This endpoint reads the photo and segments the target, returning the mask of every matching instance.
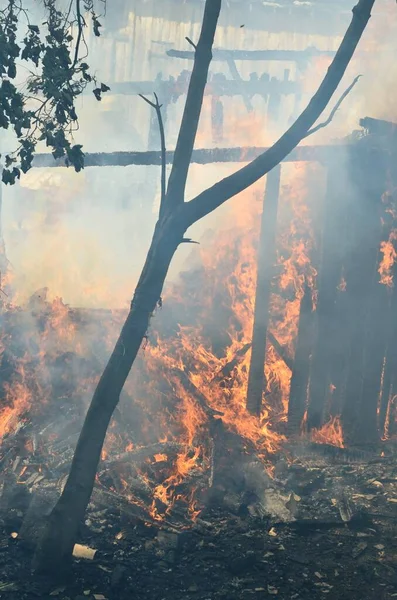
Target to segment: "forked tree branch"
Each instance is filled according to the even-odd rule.
[[[166,146],[164,125],[161,112],[162,105],[159,104],[158,96],[154,92],[155,100],[155,104],[141,94],[138,95],[153,108],[155,109],[158,121],[159,126],[161,149],[161,192],[160,211],[159,216],[162,217],[165,209],[166,185]]]
[[[205,88],[207,81],[209,68],[212,58],[212,48],[221,7],[221,0],[206,0],[202,27],[200,37],[195,50],[195,57],[184,110],[175,151],[173,163],[169,179],[165,205],[168,211],[183,203],[186,183],[201,112]]]
[[[256,159],[233,174],[225,178],[203,192],[182,207],[186,226],[188,227],[206,215],[210,213],[229,199],[246,189],[271,170],[278,164],[306,137],[307,133],[323,112],[341,81],[370,18],[375,0],[359,0],[357,5],[353,9],[352,19],[335,56],[320,86],[305,109],[290,128],[279,139],[274,145]]]
[[[362,76],[363,75],[358,75],[353,81],[350,85],[343,93],[335,105],[331,112],[329,116],[325,121],[310,129],[307,133],[305,137],[309,137],[309,136],[326,127],[331,123],[336,113],[347,96],[352,90]]]

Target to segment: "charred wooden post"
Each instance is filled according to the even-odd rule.
[[[266,387],[265,374],[265,368],[267,333],[269,317],[269,302],[271,290],[271,283],[275,259],[275,242],[277,222],[278,201],[280,188],[280,179],[281,169],[279,165],[268,174],[262,214],[258,258],[258,265],[253,329],[252,344],[246,406],[249,412],[259,416],[261,412],[263,391]]]
[[[351,160],[351,175],[355,190],[349,210],[350,236],[346,268],[347,296],[349,327],[349,357],[346,387],[346,398],[342,413],[342,420],[345,439],[350,443],[375,442],[380,438],[377,426],[377,411],[385,346],[385,325],[382,321],[387,313],[387,304],[380,290],[378,269],[379,251],[382,235],[381,217],[383,212],[381,199],[384,192],[387,179],[386,152],[367,143],[364,138],[361,149]]]
[[[306,407],[307,396],[310,372],[310,358],[312,350],[313,330],[313,310],[312,291],[306,283],[303,297],[301,301],[297,343],[296,347],[294,363],[291,380],[289,401],[288,408],[288,431],[289,435],[299,434]]]
[[[222,420],[217,418],[210,419],[209,433],[210,437],[210,449],[211,453],[210,460],[209,487],[211,489],[215,488],[218,484],[221,471],[221,465],[224,449],[224,426]]]
[[[346,384],[348,365],[349,324],[350,322],[348,315],[348,301],[346,293],[346,282],[344,278],[344,266],[342,263],[342,269],[341,280],[338,286],[336,298],[336,306],[334,326],[332,330],[333,351],[329,364],[329,387],[327,391],[328,397],[326,404],[330,417],[340,417],[344,404],[346,396]],[[343,224],[345,235],[348,240],[347,222]]]
[[[395,317],[397,313],[397,264],[395,263],[391,271],[392,280],[387,290],[389,298],[388,311],[386,320],[388,324],[387,339],[387,346],[383,368],[382,386],[379,407],[378,424],[379,432],[382,438],[386,439],[391,435],[392,423],[396,417],[393,413],[393,398],[397,391],[397,380],[396,376],[397,370],[397,321]],[[397,228],[397,221],[394,217],[389,224],[389,231],[395,231]],[[397,200],[397,196],[395,192],[391,196],[391,204],[395,207]],[[392,181],[392,187],[396,190],[396,184],[397,174],[393,172]],[[393,210],[389,213],[393,216]],[[393,245],[395,249],[395,240]]]
[[[383,438],[388,438],[390,431],[390,423],[392,398],[397,393],[397,379],[395,374],[397,373],[397,321],[395,317],[397,313],[397,265],[393,270],[393,286],[390,292],[388,317],[387,320],[389,324],[387,339],[387,348],[385,357],[381,395],[379,409],[378,425],[380,434]]]
[[[395,319],[394,314],[390,315],[387,309],[389,302],[387,287],[379,282],[379,275],[377,267],[373,273],[372,292],[370,300],[368,330],[366,344],[366,352],[364,358],[364,371],[360,415],[357,428],[357,440],[361,442],[367,440],[377,442],[384,432],[379,428],[378,415],[378,409],[381,393],[382,375],[385,365],[385,357],[387,345],[388,330]],[[395,336],[391,344],[395,343]]]
[[[334,161],[330,166],[328,171],[327,186],[323,215],[323,227],[321,257],[320,261],[318,298],[315,316],[316,322],[316,338],[313,350],[312,365],[309,389],[309,399],[307,419],[308,430],[321,427],[324,423],[324,411],[329,387],[331,383],[329,369],[330,361],[340,350],[339,340],[335,330],[335,321],[336,303],[338,288],[341,278],[344,231],[343,229],[346,193],[344,182],[341,181],[340,168]]]
[[[224,125],[224,111],[222,102],[220,98],[213,95],[211,101],[212,107],[211,117],[212,133],[212,140],[214,144],[219,144],[223,142],[224,138],[224,133],[223,129]]]
[[[270,94],[269,98],[268,107],[268,114],[271,122],[278,122],[280,116],[280,112],[282,99],[282,95],[276,91],[274,93]],[[275,78],[270,79],[270,83],[274,82]]]
[[[241,94],[247,110],[247,112],[252,112],[253,108],[250,97],[246,93],[244,89],[244,81],[238,71],[234,60],[231,57],[227,62],[230,72],[234,80],[241,83]]]
[[[1,178],[2,178],[2,169],[0,164],[0,307],[4,299],[5,292],[4,287],[4,277],[6,273],[7,269],[8,261],[7,262],[5,243],[3,235],[2,219],[3,207],[3,186]]]

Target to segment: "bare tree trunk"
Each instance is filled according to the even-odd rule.
[[[43,536],[36,550],[33,564],[35,568],[47,570],[59,569],[61,565],[67,566],[71,557],[79,526],[82,522],[92,491],[103,444],[112,415],[119,401],[120,394],[147,330],[151,316],[159,302],[164,281],[172,258],[183,236],[184,231],[183,220],[174,216],[158,222],[144,268],[133,299],[129,313],[111,356],[97,387],[85,419],[75,452],[69,477],[61,496],[50,516]]]
[[[278,203],[280,184],[280,174],[281,170],[280,165],[268,174],[261,223],[261,227],[258,256],[257,276],[252,345],[247,395],[247,409],[253,414],[259,416],[261,412],[263,391],[266,386],[265,367],[266,354],[267,332],[269,317],[269,302],[271,290],[271,283],[275,260],[275,245]]]

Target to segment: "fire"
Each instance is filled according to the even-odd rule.
[[[390,438],[390,434],[389,427],[391,422],[397,422],[397,395],[390,398],[388,404],[386,414],[385,422],[385,426],[382,438],[383,440],[387,440]]]
[[[161,462],[166,461],[168,457],[167,456],[166,454],[155,454],[153,458],[155,462]]]
[[[330,419],[321,429],[311,431],[311,437],[312,441],[323,444],[331,444],[338,447],[343,448],[344,446],[343,432],[341,422],[339,416],[335,416]]]
[[[340,282],[338,285],[337,289],[341,292],[345,292],[347,288],[347,285],[345,277],[342,275]]]
[[[12,386],[8,384],[5,388],[5,403],[6,405],[1,412],[0,427],[0,438],[2,438],[8,433],[17,429],[21,425],[20,421],[21,415],[30,407],[32,400],[32,395],[25,382],[25,374],[22,365],[18,369],[18,374],[20,378],[20,381],[15,381]]]
[[[393,229],[390,234],[388,240],[381,242],[380,251],[383,256],[379,266],[378,271],[380,275],[380,283],[390,288],[394,286],[393,279],[393,268],[397,258],[397,254],[394,242],[397,242],[397,230]]]

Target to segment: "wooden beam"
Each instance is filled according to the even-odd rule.
[[[279,50],[275,49],[263,50],[239,50],[213,49],[213,61],[217,61],[226,62],[238,60],[245,61],[275,61],[294,62],[301,63],[306,62],[320,56],[334,58],[335,51],[320,50],[314,47],[303,50]],[[170,49],[166,51],[166,54],[171,57],[187,60],[194,60],[194,51]]]
[[[122,152],[85,153],[85,167],[117,166],[124,167],[134,165],[140,166],[161,165],[161,153],[157,151],[120,151]],[[233,148],[198,149],[193,152],[192,163],[197,164],[230,163],[244,163],[252,161],[269,148],[263,147],[237,147]],[[327,146],[302,146],[297,148],[287,156],[283,162],[300,162],[305,161],[326,162],[333,156],[338,156],[346,146],[342,145]],[[66,166],[64,159],[55,160],[51,153],[35,154],[32,166],[37,168],[62,167]],[[173,159],[173,152],[169,150],[166,154],[167,164],[171,164]]]

